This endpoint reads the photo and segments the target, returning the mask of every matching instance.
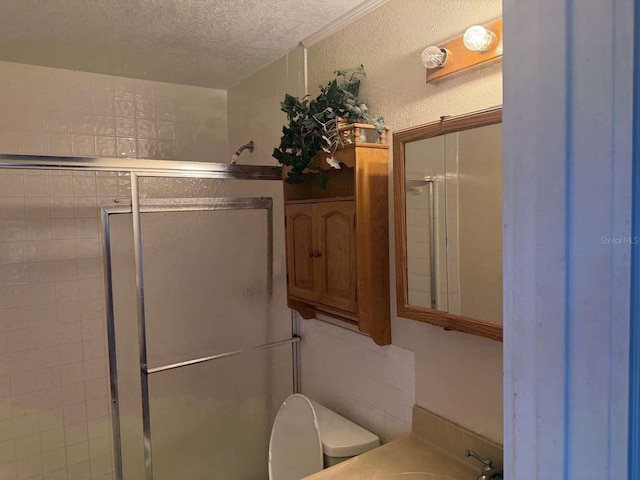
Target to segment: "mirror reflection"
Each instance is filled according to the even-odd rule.
[[[406,296],[408,305],[431,309],[496,324],[502,324],[502,124],[494,124],[406,142],[404,147],[406,242]]]

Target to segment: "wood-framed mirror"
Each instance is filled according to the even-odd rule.
[[[396,131],[393,136],[397,314],[402,317],[433,324],[441,327],[502,341],[502,106],[453,117],[442,117],[440,121]]]

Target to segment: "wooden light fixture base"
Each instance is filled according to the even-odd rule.
[[[464,45],[463,40],[463,34],[445,43],[437,46],[449,51],[447,60],[442,67],[427,70],[426,83],[435,83],[466,71],[493,63],[501,60],[503,52],[503,22],[501,18],[483,25],[487,29],[493,32],[496,37],[494,44],[488,51],[482,52],[468,50]]]

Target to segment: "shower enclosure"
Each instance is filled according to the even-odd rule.
[[[7,360],[10,386],[3,393],[0,426],[10,426],[16,448],[27,438],[41,446],[35,455],[23,457],[0,474],[0,478],[20,478],[32,473],[59,472],[56,478],[175,479],[263,479],[267,477],[267,448],[272,421],[282,400],[297,389],[297,336],[291,314],[286,306],[282,201],[280,180],[271,167],[166,161],[0,155],[0,244],[0,305],[2,362]],[[24,369],[12,370],[22,362]]]

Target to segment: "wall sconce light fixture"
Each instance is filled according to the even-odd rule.
[[[501,60],[503,51],[502,44],[502,20],[501,18],[483,25],[475,25],[470,27],[461,35],[440,45],[427,47],[422,53],[421,58],[423,63],[427,69],[427,83],[434,83],[466,71],[490,64]]]
[[[468,50],[482,52],[488,51],[495,41],[496,35],[491,31],[480,25],[475,25],[468,28],[463,35],[463,44]]]
[[[449,52],[445,49],[435,46],[430,46],[423,50],[421,56],[421,60],[424,66],[428,69],[432,69],[442,67],[446,62],[448,58]]]

